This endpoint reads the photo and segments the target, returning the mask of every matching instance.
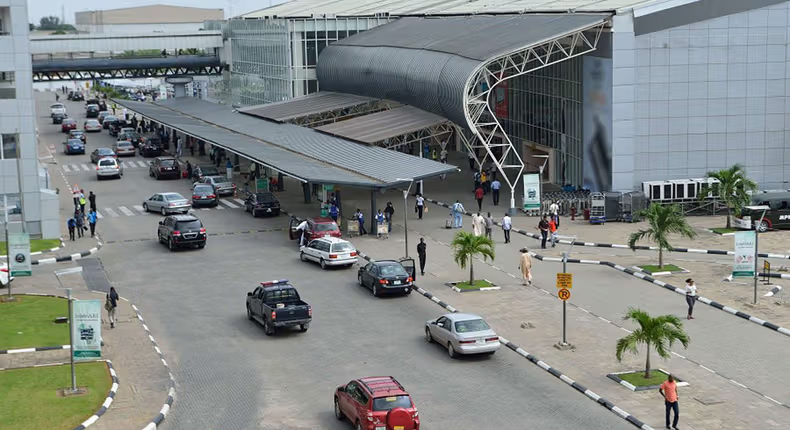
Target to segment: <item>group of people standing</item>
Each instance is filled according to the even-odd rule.
[[[72,189],[73,200],[74,204],[74,213],[72,217],[67,220],[67,226],[69,233],[69,238],[72,242],[76,240],[75,235],[79,238],[83,237],[85,232],[90,229],[90,236],[94,238],[98,215],[96,211],[96,196],[91,190],[87,198],[84,194],[84,190],[75,184]],[[88,202],[90,204],[89,211],[86,215],[85,207]]]

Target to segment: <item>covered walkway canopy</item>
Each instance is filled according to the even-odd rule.
[[[373,144],[402,136],[406,136],[421,130],[436,128],[448,124],[448,120],[439,116],[411,106],[402,106],[391,109],[317,127],[316,130],[332,135],[368,144]],[[409,142],[391,142],[385,147],[390,147]]]
[[[126,100],[115,100],[118,104],[166,126],[278,171],[286,175],[308,183],[346,185],[370,188],[388,188],[403,184],[411,179],[418,180],[458,171],[457,167],[377,147],[364,145],[292,124],[278,124],[235,112],[232,108],[192,98],[177,98],[155,103],[137,102]]]
[[[281,123],[288,122],[299,125],[312,126],[335,121],[343,118],[377,110],[376,106],[381,101],[373,98],[349,94],[329,92],[319,92],[286,101],[248,107],[239,109],[239,112],[249,115]]]

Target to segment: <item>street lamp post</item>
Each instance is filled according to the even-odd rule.
[[[540,158],[545,159],[543,163],[539,168],[539,181],[538,179],[539,187],[538,194],[541,207],[540,211],[541,215],[543,213],[542,206],[543,205],[542,192],[543,172],[549,160],[549,155],[533,155],[533,158]]]
[[[408,205],[407,200],[411,187],[414,182],[414,178],[403,179],[405,178],[396,178],[397,181],[409,181],[409,185],[407,189],[402,191],[404,199],[404,221],[405,243],[405,257],[408,258],[408,226],[407,222],[408,216]]]

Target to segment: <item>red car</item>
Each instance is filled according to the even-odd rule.
[[[356,430],[419,430],[420,424],[418,411],[411,398],[402,385],[391,376],[383,376],[381,377],[368,377],[354,380],[337,388],[334,397],[334,409],[335,415],[338,420],[346,419],[354,425]]]
[[[336,222],[329,218],[323,217],[300,219],[292,217],[290,221],[289,236],[291,240],[298,240],[302,234],[296,229],[303,221],[307,223],[305,230],[305,237],[307,242],[322,237],[329,236],[338,238],[342,238],[342,234]]]
[[[61,126],[61,132],[66,133],[77,128],[77,124],[76,120],[67,118],[62,121]]]

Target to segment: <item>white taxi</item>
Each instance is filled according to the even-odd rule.
[[[122,162],[114,158],[102,158],[98,160],[96,169],[97,179],[99,180],[106,177],[114,177],[120,179],[123,175],[123,166]]]
[[[300,259],[303,261],[313,261],[319,263],[324,270],[329,266],[345,266],[349,267],[357,262],[358,253],[353,244],[343,239],[332,237],[322,237],[309,242],[307,245],[300,248]]]

